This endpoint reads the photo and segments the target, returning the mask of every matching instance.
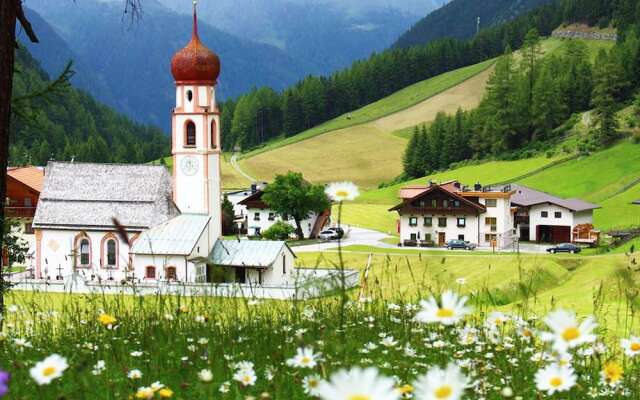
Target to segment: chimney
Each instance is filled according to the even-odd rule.
[[[454,183],[454,187],[458,188],[459,190],[461,187],[461,183],[459,181],[455,181]]]
[[[474,186],[474,191],[480,191],[482,190],[482,186],[480,182],[477,182]]]
[[[251,193],[253,194],[257,192],[257,185],[256,183],[252,183],[251,186]]]

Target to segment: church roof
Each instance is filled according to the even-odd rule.
[[[135,242],[130,253],[135,254],[162,255],[188,255],[192,253],[196,245],[206,228],[211,218],[210,216],[201,214],[181,214],[161,224],[141,233],[139,237]]]
[[[35,228],[57,228],[61,229],[90,228],[108,229],[113,227],[113,218],[117,219],[126,229],[142,230],[162,223],[179,213],[172,199],[171,177],[164,166],[55,162],[51,162],[46,166],[44,185],[41,193],[33,223]]]
[[[285,247],[293,254],[286,242],[282,241],[248,240],[224,240],[218,239],[213,248],[209,256],[209,261],[213,264],[223,266],[248,267],[254,267],[267,268],[276,262],[281,250]]]

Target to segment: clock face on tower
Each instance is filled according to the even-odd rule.
[[[196,174],[198,171],[199,166],[199,162],[198,159],[192,156],[186,156],[182,159],[181,164],[181,168],[183,173],[188,176],[192,176]]]

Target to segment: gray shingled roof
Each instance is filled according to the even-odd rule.
[[[211,218],[210,216],[201,214],[181,214],[149,230],[142,232],[132,248],[131,253],[136,254],[163,255],[188,255],[192,253],[197,243],[207,226]]]
[[[511,203],[518,205],[527,207],[544,203],[551,203],[575,212],[590,210],[602,208],[598,205],[578,199],[564,199],[520,185],[511,184],[511,187],[515,192],[511,199]]]
[[[43,190],[40,196],[33,224],[37,228],[107,228],[113,226],[112,218],[117,218],[123,226],[133,229],[144,229],[160,224],[177,215],[178,211],[173,202],[171,178],[167,170],[162,166],[82,163],[50,162],[45,171],[45,178]]]
[[[208,258],[212,264],[224,266],[235,266],[258,267],[267,268],[277,261],[276,259],[283,247],[288,247],[287,243],[283,241],[247,240],[224,240],[218,239]]]

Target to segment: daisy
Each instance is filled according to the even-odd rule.
[[[610,386],[615,386],[621,381],[624,372],[621,366],[615,362],[612,361],[605,364],[601,373],[601,377],[604,383]]]
[[[203,369],[202,370],[198,372],[198,376],[199,380],[205,383],[208,383],[212,381],[213,379],[213,375],[210,369]]]
[[[558,310],[548,314],[544,321],[548,327],[553,331],[551,332],[543,332],[541,335],[542,340],[549,342],[553,342],[553,349],[559,352],[565,352],[567,349],[574,348],[582,344],[595,342],[596,336],[593,332],[597,325],[593,317],[589,317],[585,319],[579,324],[574,313],[563,310]]]
[[[320,377],[316,375],[311,375],[303,378],[303,382],[302,382],[305,394],[315,397],[319,396],[318,395],[318,387],[321,381]]]
[[[298,368],[314,368],[317,364],[317,359],[318,355],[314,353],[312,348],[308,347],[304,348],[297,348],[297,354],[292,358],[287,360],[286,363],[288,366]]]
[[[137,369],[132,369],[134,370],[130,370],[127,375],[128,378],[134,380],[141,379],[142,377],[142,373],[141,371]]]
[[[488,316],[485,323],[488,328],[499,328],[507,322],[510,320],[509,316],[501,312],[491,312]]]
[[[233,377],[233,379],[239,382],[244,386],[252,386],[256,383],[257,378],[254,371],[252,370],[243,370],[236,372]]]
[[[636,357],[634,356],[640,355],[640,337],[632,336],[628,339],[621,339],[621,346],[627,356],[632,357]]]
[[[37,363],[30,370],[31,377],[35,380],[38,385],[45,385],[50,383],[55,379],[61,377],[63,373],[68,367],[67,360],[63,357],[57,354],[53,354]]]
[[[326,187],[325,192],[330,199],[337,202],[347,201],[351,201],[358,197],[359,193],[358,189],[356,185],[350,182],[338,182],[330,184]]]
[[[139,399],[145,400],[152,399],[154,396],[154,392],[152,388],[148,387],[140,387],[137,391],[134,398]]]
[[[426,374],[419,377],[414,384],[416,398],[420,400],[455,400],[459,399],[463,396],[465,389],[469,384],[468,378],[462,373],[461,368],[454,363],[450,363],[445,369],[434,367],[429,370]]]
[[[432,295],[427,301],[420,301],[422,308],[416,315],[416,321],[424,323],[432,323],[437,322],[446,325],[452,325],[456,323],[463,317],[471,312],[471,308],[464,306],[467,300],[466,296],[460,297],[452,291],[447,291],[442,294],[440,306]]]
[[[377,368],[371,368],[363,369],[356,367],[348,371],[344,370],[339,371],[331,376],[330,381],[321,381],[317,390],[317,396],[324,400],[350,400],[354,399],[371,400],[397,400],[401,397],[395,389],[395,381],[379,374]]]
[[[546,391],[548,395],[552,395],[557,392],[568,391],[576,384],[577,379],[571,366],[567,365],[562,365],[555,363],[557,364],[552,364],[544,368],[537,371],[535,375],[536,386],[539,391]]]

